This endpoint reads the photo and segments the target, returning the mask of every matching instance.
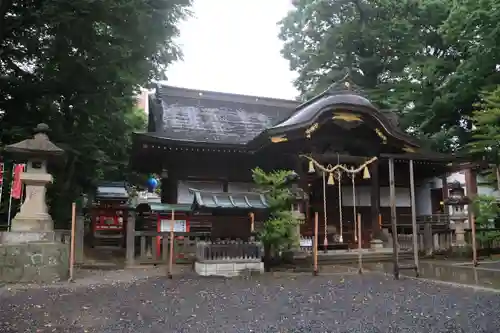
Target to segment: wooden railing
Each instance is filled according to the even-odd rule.
[[[169,232],[143,231],[135,231],[129,236],[127,236],[127,265],[156,264],[166,264],[168,261],[171,241]],[[211,234],[200,232],[196,233],[192,232],[176,232],[174,236],[173,251],[174,260],[177,262],[190,262],[194,261],[196,254],[196,246],[197,242],[208,238]],[[129,245],[129,238],[133,238],[132,248]]]
[[[431,235],[430,239],[426,239],[426,234],[423,232],[419,232],[417,235],[417,241],[418,251],[421,252],[433,253],[437,252],[446,251],[452,248],[455,243],[455,231],[450,229],[446,230],[433,231]],[[398,241],[399,249],[403,251],[413,251],[413,234],[398,234]],[[392,237],[389,242],[392,243]]]
[[[225,241],[217,242],[214,243],[201,241],[196,244],[196,261],[204,263],[211,262],[211,263],[220,262],[260,262],[263,255],[262,246],[260,242]]]
[[[419,231],[417,235],[417,240],[418,250],[427,254],[450,251],[456,244],[456,234],[454,229],[435,229],[432,224],[427,223],[424,231]],[[481,237],[481,233],[492,232],[500,233],[500,229],[495,228],[491,229],[476,229],[476,248],[478,251],[485,250],[496,250],[496,252],[500,252],[500,238],[489,239],[486,237]],[[413,235],[408,233],[404,234],[398,234],[398,242],[400,250],[413,250]],[[471,229],[465,229],[465,241],[468,248],[472,247],[472,234]],[[393,241],[389,238],[391,243]]]

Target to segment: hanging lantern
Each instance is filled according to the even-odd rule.
[[[363,179],[370,179],[371,177],[367,166],[364,167],[363,175]]]
[[[314,173],[315,171],[314,164],[312,160],[309,160],[309,167],[308,172],[310,173]]]
[[[329,185],[333,185],[335,184],[334,179],[333,173],[331,172],[330,171],[328,178],[327,184]]]

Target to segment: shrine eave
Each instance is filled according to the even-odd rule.
[[[255,211],[268,210],[268,204],[263,194],[254,192],[242,193],[216,192],[204,191],[192,188],[188,190],[194,195],[193,207],[193,211],[220,210],[234,210]]]
[[[234,152],[243,153],[248,151],[245,146],[238,144],[217,143],[211,142],[206,142],[184,139],[173,139],[162,137],[161,133],[150,132],[146,133],[133,133],[132,139],[134,146],[140,149],[153,149],[166,151],[201,151],[199,150],[210,152]]]
[[[362,96],[350,93],[346,93],[334,95],[329,95],[326,93],[303,104],[297,108],[296,112],[287,119],[280,123],[266,130],[251,141],[248,145],[254,149],[258,149],[263,146],[272,143],[288,140],[288,135],[292,136],[298,131],[302,133],[301,136],[310,138],[313,134],[325,121],[366,122],[370,121],[378,135],[385,141],[390,137],[399,141],[405,146],[410,148],[420,148],[419,143],[409,135],[401,131],[397,125],[388,116],[387,112],[379,111],[369,100]]]

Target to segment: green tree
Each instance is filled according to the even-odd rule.
[[[266,259],[276,255],[280,252],[289,249],[298,242],[297,236],[295,230],[299,222],[292,214],[290,209],[293,201],[293,195],[289,186],[290,178],[294,175],[294,171],[284,170],[278,170],[267,173],[258,167],[252,170],[254,181],[265,194],[269,206],[270,216],[264,223],[263,227],[259,234],[259,238],[264,246]]]
[[[69,203],[83,191],[91,189],[97,180],[124,180],[128,173],[127,166],[131,132],[144,128],[144,118],[134,107],[136,103],[135,96],[140,86],[145,86],[151,79],[164,79],[166,66],[180,57],[180,51],[173,41],[178,34],[177,23],[189,13],[190,0],[107,0],[95,1],[81,0],[69,1],[57,0],[37,1],[3,0],[0,6],[0,115],[0,144],[4,145],[25,139],[32,134],[32,129],[40,122],[48,123],[52,131],[50,136],[53,141],[65,147],[69,153],[69,159],[63,168],[54,169],[55,182],[50,192],[52,203],[51,208],[60,207],[61,213],[54,212],[57,218],[65,219],[70,211]]]
[[[483,93],[481,102],[477,104],[477,109],[474,111],[472,119],[473,119],[474,127],[471,141],[467,145],[469,153],[478,160],[483,160],[488,162],[491,166],[483,174],[486,178],[488,184],[493,185],[500,189],[500,99],[500,85],[492,91]]]
[[[463,56],[458,50],[457,41],[449,37],[446,24],[453,4],[452,0],[425,0],[421,1],[405,0],[336,0],[330,1],[296,0],[293,8],[282,21],[280,38],[284,41],[283,56],[290,61],[290,67],[299,74],[295,84],[304,99],[320,92],[342,75],[344,68],[350,68],[354,81],[383,109],[396,110],[401,120],[401,126],[427,143],[429,147],[443,151],[456,150],[467,138],[470,122],[467,118],[472,111],[472,104],[477,96],[478,86],[470,85],[471,93],[458,96],[452,85],[448,83],[450,75],[454,74]]]
[[[491,248],[491,243],[496,240],[500,239],[500,231],[488,230],[480,230],[483,229],[493,229],[495,226],[495,220],[499,217],[500,209],[498,205],[497,198],[493,196],[484,195],[480,195],[475,197],[473,202],[472,207],[475,217],[476,228],[478,229],[476,234],[476,238],[478,242],[485,243],[489,244]]]

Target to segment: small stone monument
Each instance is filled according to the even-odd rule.
[[[23,160],[27,162],[26,171],[21,174],[21,182],[26,185],[26,196],[19,211],[12,220],[11,230],[0,234],[0,253],[5,253],[5,256],[0,256],[0,266],[9,265],[9,270],[0,270],[0,282],[35,282],[44,283],[66,278],[68,274],[68,254],[69,246],[55,241],[53,222],[46,204],[46,185],[52,182],[53,178],[47,171],[47,165],[50,160],[63,155],[64,151],[49,140],[47,134],[50,128],[45,124],[39,124],[35,130],[35,137],[8,146],[4,149],[17,161]]]

